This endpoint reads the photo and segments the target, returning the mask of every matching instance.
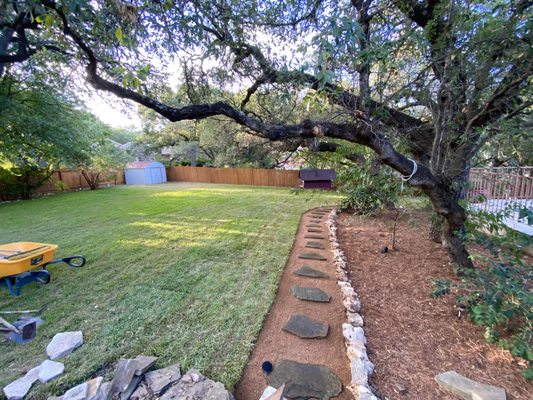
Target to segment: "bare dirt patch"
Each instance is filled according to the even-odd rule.
[[[522,400],[531,399],[533,384],[522,377],[520,367],[510,353],[484,341],[483,328],[470,323],[466,317],[458,318],[452,296],[436,299],[428,296],[433,289],[432,279],[456,279],[447,264],[447,257],[441,246],[430,241],[427,236],[429,227],[428,214],[421,212],[404,215],[397,226],[396,250],[384,254],[379,251],[385,246],[390,246],[390,236],[391,216],[386,213],[376,217],[362,218],[343,213],[338,221],[338,237],[349,264],[353,286],[361,298],[369,358],[375,365],[375,372],[370,382],[382,398],[395,399],[455,400],[454,396],[439,389],[434,379],[435,375],[452,369],[470,378],[484,383],[504,387],[509,400]],[[406,394],[399,393],[400,384],[406,388]]]

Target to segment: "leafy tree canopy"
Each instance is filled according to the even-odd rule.
[[[220,116],[229,118],[249,132],[272,141],[298,140],[316,151],[336,151],[346,142],[362,144],[377,153],[381,161],[407,177],[409,184],[420,187],[431,200],[436,211],[445,219],[443,240],[454,266],[473,267],[458,233],[464,225],[466,215],[458,200],[470,162],[483,146],[494,139],[501,130],[492,128],[531,111],[532,98],[530,81],[533,69],[531,2],[526,0],[435,0],[424,2],[409,0],[287,0],[283,1],[225,0],[192,1],[178,0],[124,2],[119,0],[25,0],[16,2],[3,2],[0,8],[0,65],[13,73],[33,68],[57,82],[57,75],[74,74],[74,83],[83,76],[92,86],[145,106],[172,122]],[[257,113],[250,105],[273,93],[325,105],[328,113],[313,112],[312,108],[295,120],[279,118],[285,108],[275,103]],[[187,95],[165,101],[164,66],[178,63],[181,69],[181,77],[187,88]],[[405,146],[405,151],[399,151],[392,138],[398,138]],[[225,96],[245,89],[245,98]]]

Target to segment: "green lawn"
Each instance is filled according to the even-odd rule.
[[[306,209],[340,201],[334,194],[320,193],[294,195],[289,189],[201,184],[174,184],[130,187],[125,186],[95,191],[63,194],[41,199],[0,205],[0,243],[31,241],[59,244],[58,257],[82,253],[87,259],[87,265],[80,269],[58,266],[51,267],[53,281],[48,285],[31,284],[23,288],[21,297],[10,297],[4,287],[0,292],[0,310],[33,309],[48,303],[49,308],[43,315],[45,323],[38,332],[38,338],[26,346],[0,343],[0,388],[46,358],[45,347],[56,332],[72,330],[83,330],[85,344],[73,354],[60,360],[65,363],[66,374],[56,381],[32,390],[32,397],[43,398],[50,394],[61,394],[66,388],[104,372],[121,357],[133,357],[142,354],[159,356],[158,368],[178,361],[184,370],[194,367],[216,380],[221,380],[230,390],[237,381],[275,294],[282,269],[286,261],[301,214]]]

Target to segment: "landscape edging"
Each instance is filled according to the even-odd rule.
[[[333,259],[336,269],[337,282],[343,295],[343,304],[346,310],[346,321],[342,327],[344,337],[347,350],[347,355],[350,362],[351,378],[351,383],[348,388],[358,400],[380,400],[372,391],[368,381],[374,370],[374,364],[369,360],[366,349],[366,339],[363,328],[363,319],[359,313],[361,309],[361,302],[359,297],[352,286],[347,270],[347,262],[344,254],[337,239],[337,228],[336,224],[337,210],[333,209],[330,213],[326,221],[329,233],[329,239],[333,255]]]

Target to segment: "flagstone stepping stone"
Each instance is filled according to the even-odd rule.
[[[329,275],[323,272],[313,268],[309,266],[303,266],[295,271],[294,270],[294,274],[302,276],[310,277],[315,278],[321,278],[325,279],[329,278]]]
[[[306,232],[313,233],[323,233],[323,231],[321,229],[311,228],[306,230],[308,231]]]
[[[45,383],[63,374],[64,370],[64,364],[62,363],[49,360],[44,360],[39,367],[39,371],[38,378],[41,383]]]
[[[318,302],[330,302],[331,296],[326,293],[318,288],[311,287],[307,287],[293,286],[290,290],[293,295],[297,298],[301,300],[313,301]]]
[[[273,372],[267,376],[268,384],[273,387],[277,388],[284,384],[286,385],[283,395],[288,398],[295,399],[302,399],[313,398],[325,400],[339,395],[342,390],[342,384],[338,377],[326,366],[314,364],[305,364],[287,360],[281,360],[274,368]]]
[[[73,352],[77,348],[83,344],[83,335],[81,331],[76,331],[72,332],[65,332],[57,333],[53,338],[46,348],[46,352],[49,358],[52,360],[65,356]]]
[[[298,257],[303,259],[322,260],[327,260],[327,258],[317,253],[300,253]]]
[[[304,238],[309,239],[327,239],[323,236],[319,235],[315,235],[311,234],[312,235],[305,235]]]
[[[32,369],[26,373],[26,375],[12,382],[3,388],[4,396],[9,400],[22,400],[26,395],[30,389],[34,382],[38,380],[38,377],[40,366],[39,366]]]
[[[325,249],[324,245],[322,243],[313,241],[308,241],[310,242],[307,242],[305,247],[310,248],[321,249]]]
[[[304,315],[300,314],[293,314],[289,319],[285,326],[282,329],[297,336],[301,338],[324,338],[328,335],[329,326],[327,323],[323,323],[319,321],[311,319]]]

